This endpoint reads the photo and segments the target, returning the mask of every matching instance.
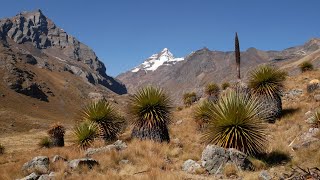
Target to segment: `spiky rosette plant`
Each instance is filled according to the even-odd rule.
[[[122,128],[123,122],[124,124],[124,119],[116,110],[113,105],[108,102],[104,100],[99,100],[101,101],[95,101],[89,104],[82,109],[81,113],[81,117],[82,121],[88,121],[94,123],[98,126],[99,130],[99,134],[101,138],[102,138],[106,141],[111,141],[116,140]]]
[[[199,130],[203,130],[206,126],[211,117],[210,118],[211,112],[211,110],[214,104],[212,101],[203,101],[202,103],[195,108],[194,113],[194,118],[196,122],[198,125]]]
[[[276,68],[268,65],[262,65],[255,69],[250,73],[248,86],[251,90],[253,95],[255,95],[263,104],[262,109],[268,109],[267,113],[265,113],[266,117],[265,118],[270,122],[274,122],[276,118],[280,117],[282,110],[282,104],[281,97],[284,85],[283,84],[286,78],[287,73]]]
[[[51,146],[56,147],[62,147],[64,146],[64,142],[65,128],[59,123],[55,123],[57,124],[52,125],[48,131],[47,132],[50,138],[51,144]]]
[[[170,140],[168,129],[168,125],[170,122],[170,118],[172,107],[170,98],[165,94],[163,90],[159,88],[150,87],[146,87],[141,89],[135,94],[130,98],[129,105],[129,113],[132,117],[132,123],[134,127],[132,131],[132,137],[142,139],[148,139],[160,142],[166,141],[169,142]]]
[[[307,61],[304,61],[306,62],[302,62],[300,65],[299,63],[299,67],[302,73],[303,72],[314,70],[313,69],[313,64],[311,62]]]
[[[211,107],[208,115],[209,119],[207,127],[203,134],[203,138],[204,142],[210,143],[226,148],[234,148],[245,153],[249,155],[253,155],[258,154],[264,151],[266,146],[267,139],[266,138],[266,125],[264,121],[259,114],[263,113],[260,109],[260,102],[254,98],[245,95],[236,91],[230,91],[218,100],[219,101]]]
[[[209,95],[208,96],[208,100],[211,101],[216,102],[218,99],[220,91],[220,89],[218,85],[214,83],[209,83],[205,88],[205,94]]]
[[[84,149],[91,146],[94,141],[95,138],[98,137],[98,130],[99,132],[98,126],[94,123],[86,121],[79,123],[74,129],[73,132],[77,146],[81,149]]]
[[[312,125],[316,128],[320,128],[320,110],[317,110],[317,111],[313,113],[311,117],[312,119]]]

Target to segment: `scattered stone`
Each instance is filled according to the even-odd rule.
[[[22,171],[31,172],[37,172],[43,174],[49,173],[49,158],[46,156],[39,156],[34,158],[30,161],[25,163],[22,168]]]
[[[293,150],[297,150],[305,147],[309,147],[311,144],[316,143],[320,143],[320,139],[316,138],[316,136],[319,132],[320,131],[319,128],[310,128],[308,132],[304,133],[299,137],[298,137],[292,145],[289,146],[291,146]]]
[[[91,92],[88,94],[88,97],[94,101],[97,101],[105,99],[104,98],[104,97],[101,93]]]
[[[94,154],[101,153],[103,153],[114,150],[118,150],[118,151],[126,149],[127,147],[126,143],[120,140],[117,140],[116,142],[110,145],[104,146],[106,147],[94,148],[88,148],[85,153],[86,156],[90,156]]]
[[[129,162],[129,160],[125,159],[121,160],[120,159],[119,164],[128,164]]]
[[[264,170],[260,172],[259,177],[260,180],[271,180],[272,178],[267,171]]]
[[[310,93],[314,92],[315,90],[319,89],[320,85],[320,81],[318,79],[314,79],[310,81],[307,86],[307,92]]]
[[[306,117],[308,118],[312,116],[312,111],[307,111],[305,114]]]
[[[315,102],[319,102],[320,100],[320,94],[316,94],[315,96],[314,94],[314,99],[317,101]]]
[[[222,173],[224,168],[227,163],[234,164],[238,169],[245,170],[252,170],[253,166],[251,162],[247,159],[247,155],[235,149],[225,149],[221,147],[213,145],[208,145],[202,153],[202,159],[201,157],[202,165],[210,174],[218,174]]]
[[[200,164],[199,164],[193,160],[189,159],[190,160],[185,161],[182,167],[182,170],[187,172],[190,173],[195,173],[197,169],[200,169],[201,168]]]
[[[52,162],[54,163],[60,161],[65,161],[63,162],[67,161],[67,159],[59,155],[55,155],[54,157],[53,155]]]
[[[313,124],[314,122],[314,118],[312,117],[310,117],[306,120],[304,121],[309,124]]]
[[[303,93],[303,90],[301,89],[293,89],[291,90],[290,90],[285,93],[284,94],[283,99],[286,100],[292,100],[299,96]]]
[[[39,174],[38,176],[37,174],[33,172],[34,173],[32,173],[29,175],[21,179],[17,179],[20,180],[37,180],[39,178]]]
[[[68,163],[68,167],[72,169],[77,169],[84,166],[89,167],[87,168],[91,169],[95,166],[98,166],[99,165],[98,161],[95,160],[90,158],[83,158],[81,159],[77,159],[73,160]]]
[[[177,125],[178,125],[182,124],[183,120],[180,120],[175,123]]]
[[[45,174],[40,176],[38,180],[54,180],[56,175],[56,173],[54,172],[49,173],[51,174]]]

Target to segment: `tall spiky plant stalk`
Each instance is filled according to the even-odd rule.
[[[237,77],[240,81],[241,78],[240,73],[240,49],[238,36],[236,31],[235,40],[235,55],[236,63],[237,73]]]

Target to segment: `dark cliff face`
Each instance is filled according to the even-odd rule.
[[[31,45],[40,51],[40,53],[45,54],[50,57],[56,59],[60,63],[64,63],[66,69],[76,75],[82,77],[85,81],[95,85],[101,85],[118,94],[123,94],[127,93],[125,85],[107,75],[105,66],[98,58],[91,48],[80,42],[75,38],[67,33],[62,29],[58,27],[39,10],[31,12],[23,12],[11,18],[1,19],[0,22],[0,39],[14,47],[16,42],[18,45],[26,45],[23,47],[19,47],[23,53],[37,56],[35,50],[31,51],[29,46]],[[43,58],[39,64],[48,64],[47,60]]]
[[[182,94],[186,92],[195,91],[199,96],[203,96],[204,86],[211,82],[219,83],[236,81],[236,75],[235,56],[234,52],[211,51],[207,48],[203,48],[192,53],[184,58],[185,59],[171,66],[161,66],[154,71],[145,71],[141,70],[137,71],[128,71],[119,75],[117,78],[125,83],[130,93],[134,93],[139,88],[148,85],[160,86],[170,92],[176,103],[181,103]],[[290,73],[297,73],[297,65],[291,65],[299,60],[313,53],[317,52],[320,48],[320,39],[313,39],[304,44],[304,45],[286,49],[282,51],[264,51],[253,48],[249,48],[248,50],[241,52],[241,75],[245,81],[249,71],[259,65],[265,63],[272,64],[281,67],[287,67]]]

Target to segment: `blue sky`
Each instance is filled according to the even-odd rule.
[[[229,51],[234,49],[234,34],[237,30],[239,35],[241,51],[253,47],[264,50],[279,50],[301,44],[313,37],[320,37],[319,9],[320,5],[320,0],[222,0],[135,0],[16,0],[1,0],[1,6],[0,17],[11,17],[24,10],[32,10],[40,8],[44,14],[54,21],[57,25],[91,47],[106,65],[108,74],[113,76],[130,69],[139,64],[146,58],[166,47],[177,57],[181,57],[201,48],[206,47],[212,50],[218,50]]]

